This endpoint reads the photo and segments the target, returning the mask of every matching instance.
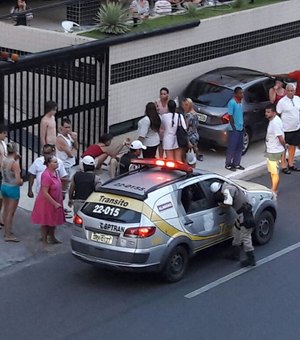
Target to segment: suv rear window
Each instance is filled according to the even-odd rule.
[[[191,99],[195,102],[208,106],[219,107],[225,107],[230,99],[233,97],[233,90],[220,86],[216,84],[206,82],[199,80],[193,80],[188,86],[185,91],[184,96]]]
[[[141,213],[136,211],[131,210],[117,206],[105,204],[101,203],[87,202],[81,210],[85,215],[99,219],[100,219],[122,223],[139,223],[141,218]]]

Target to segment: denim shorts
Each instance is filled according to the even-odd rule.
[[[20,196],[20,188],[19,186],[15,186],[9,185],[5,183],[2,183],[1,188],[2,197],[5,198],[13,199],[15,200],[19,200]]]

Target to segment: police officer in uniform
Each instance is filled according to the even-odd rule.
[[[232,246],[233,246],[231,258],[235,260],[240,260],[240,253],[241,245],[243,245],[243,248],[246,255],[246,259],[240,262],[243,267],[250,266],[255,266],[256,264],[254,253],[254,248],[252,242],[252,237],[251,235],[255,226],[254,220],[252,212],[252,206],[250,205],[244,192],[237,187],[229,183],[224,182],[222,186],[220,182],[213,182],[210,186],[210,190],[218,197],[217,201],[226,206],[231,206],[235,211],[237,215],[234,226],[232,232],[233,237]]]

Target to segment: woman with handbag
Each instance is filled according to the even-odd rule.
[[[169,112],[161,116],[162,125],[164,130],[163,141],[163,148],[166,153],[166,158],[171,160],[182,161],[183,157],[183,151],[187,149],[188,143],[188,139],[186,129],[186,125],[184,117],[180,114],[176,113],[176,104],[174,100],[169,100],[168,104],[168,108]]]
[[[199,123],[196,111],[193,108],[193,101],[189,98],[187,98],[182,101],[182,105],[181,105],[184,111],[185,118],[187,127],[188,138],[192,148],[195,154],[198,161],[203,161],[203,156],[199,151],[198,145],[199,141],[199,136],[198,129]]]

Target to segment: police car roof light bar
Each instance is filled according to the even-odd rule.
[[[170,160],[160,159],[152,159],[148,158],[150,159],[133,159],[132,158],[131,163],[135,164],[144,165],[149,165],[162,167],[170,169],[179,170],[188,173],[192,173],[193,171],[192,167],[183,162]]]

